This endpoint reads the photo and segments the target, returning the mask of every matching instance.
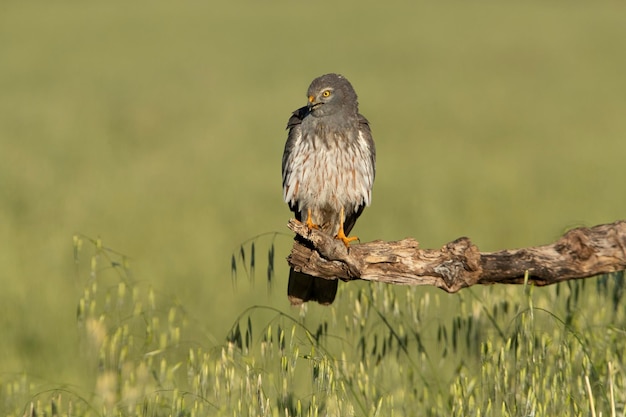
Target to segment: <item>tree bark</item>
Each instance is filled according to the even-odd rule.
[[[376,241],[360,244],[353,244],[347,249],[342,242],[318,230],[312,230],[296,220],[291,220],[287,226],[302,239],[296,239],[287,263],[295,269],[320,278],[350,280],[358,279],[404,285],[433,285],[451,293],[476,284],[523,284],[528,271],[528,283],[540,286],[548,285],[568,280],[584,278],[626,269],[626,220],[588,228],[583,227],[570,230],[557,241],[548,245],[494,252],[481,252],[467,237],[462,237],[445,245],[440,249],[420,249],[417,241],[410,238],[393,242]]]

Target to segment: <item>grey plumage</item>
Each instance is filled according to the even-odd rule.
[[[282,161],[283,195],[298,220],[303,221],[307,220],[326,233],[337,236],[341,228],[341,212],[344,212],[343,231],[347,236],[364,208],[371,203],[371,194],[375,173],[375,147],[367,119],[358,113],[357,95],[349,81],[343,76],[336,74],[327,74],[313,80],[308,90],[309,104],[293,112],[287,126],[289,131]],[[331,304],[335,297],[338,281],[317,278],[291,270],[289,280],[288,293],[291,303],[298,304],[308,301],[317,301],[323,304]]]

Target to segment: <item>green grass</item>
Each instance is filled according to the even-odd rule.
[[[579,281],[549,288],[503,287],[508,296],[502,299],[482,298],[493,293],[476,287],[452,296],[409,288],[400,295],[389,286],[374,285],[341,293],[343,302],[324,308],[324,314],[313,314],[322,307],[306,306],[297,316],[268,305],[253,305],[236,316],[225,339],[211,344],[197,335],[201,326],[182,305],[155,291],[151,285],[134,282],[124,256],[106,248],[100,240],[90,241],[77,237],[75,247],[81,272],[86,276],[83,294],[78,301],[76,313],[81,354],[73,364],[91,370],[91,382],[84,386],[45,383],[27,374],[2,380],[0,395],[3,416],[64,415],[103,416],[189,416],[222,415],[254,416],[379,415],[457,416],[600,415],[626,415],[626,376],[622,361],[626,315],[623,308],[624,273],[603,276],[593,282]],[[601,302],[606,308],[594,309]]]
[[[483,288],[449,296],[432,289],[382,288],[361,283],[345,285],[334,310],[310,306],[305,314],[289,308],[285,295],[287,255],[291,238],[285,225],[290,215],[281,197],[279,168],[288,114],[303,103],[309,80],[325,72],[338,71],[350,78],[359,93],[362,111],[372,123],[378,151],[378,167],[372,207],[365,211],[354,232],[363,240],[415,237],[425,247],[437,247],[462,235],[470,236],[483,251],[548,243],[572,226],[604,223],[625,217],[626,195],[623,190],[626,125],[626,29],[618,3],[550,2],[411,2],[321,2],[282,1],[277,3],[137,2],[5,2],[0,11],[0,190],[0,381],[8,415],[61,386],[78,393],[99,412],[97,349],[84,346],[85,329],[77,326],[76,307],[90,286],[87,255],[72,256],[73,235],[98,237],[126,256],[133,272],[127,283],[144,297],[154,291],[165,327],[170,308],[182,308],[189,327],[179,326],[196,348],[219,352],[239,315],[251,306],[277,309],[287,336],[291,334],[291,316],[315,333],[318,323],[329,322],[333,332],[314,348],[341,381],[351,373],[379,384],[381,394],[352,392],[331,391],[359,414],[372,414],[380,397],[382,410],[445,407],[456,374],[466,376],[465,397],[483,405],[490,391],[479,384],[482,400],[468,388],[481,374],[471,363],[454,371],[467,352],[449,350],[441,372],[436,361],[429,371],[414,367],[402,353],[384,362],[386,372],[403,369],[416,375],[380,375],[370,365],[359,371],[358,329],[350,330],[344,318],[362,291],[379,312],[387,312],[373,297],[380,292],[400,301],[397,314],[406,315],[426,298],[431,321],[391,321],[390,328],[436,335],[438,325],[452,326],[455,316],[467,321],[477,308],[488,309],[505,299],[527,306],[519,288]],[[583,348],[591,352],[597,379],[580,360],[578,374],[565,379],[577,393],[587,370],[598,408],[606,412],[607,357],[624,349],[611,335],[623,334],[624,326],[594,291],[595,280],[586,283],[576,312],[555,310],[556,289],[537,290],[547,310],[565,322],[569,314],[584,322],[569,333],[549,314],[536,312],[531,326],[555,326],[545,332],[565,344],[574,360]],[[231,279],[231,257],[244,242],[258,235],[256,280],[245,281],[241,268],[235,287]],[[307,361],[300,359],[293,376],[304,383],[292,395],[293,402],[330,401],[311,386]],[[264,259],[274,241],[275,273],[271,290],[266,290]],[[472,346],[482,353],[496,325],[487,320]],[[259,350],[259,332],[273,322],[258,307],[252,325]],[[188,368],[187,345],[164,365]],[[116,317],[97,303],[97,311],[113,329]],[[262,361],[254,350],[230,364]],[[570,333],[599,342],[598,348],[571,340]],[[623,371],[615,360],[614,384],[623,388]],[[123,340],[119,346],[133,346],[140,358],[148,347]],[[378,320],[367,345],[388,326]],[[96,293],[117,292],[116,274],[110,283]],[[507,344],[502,338],[486,354],[487,360]],[[555,366],[559,352],[546,351],[548,365]],[[279,375],[270,392],[282,396]],[[397,382],[411,382],[421,397]],[[303,329],[297,326],[297,340],[308,340]],[[221,397],[216,407],[236,407]],[[583,392],[575,398],[583,405],[589,396]],[[538,397],[537,414],[548,399]],[[152,378],[143,393],[154,393]],[[222,355],[215,353],[207,360],[210,365]],[[309,356],[312,344],[299,348]],[[142,335],[146,324],[135,323]],[[271,325],[276,340],[278,323]]]

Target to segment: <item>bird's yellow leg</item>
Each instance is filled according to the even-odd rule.
[[[319,229],[319,226],[312,221],[311,211],[310,207],[307,212],[307,218],[305,223],[308,228],[311,229]]]
[[[355,236],[351,237],[346,236],[344,230],[343,226],[344,222],[344,209],[342,205],[340,213],[340,227],[338,232],[336,238],[342,240],[345,246],[349,248],[349,243],[353,241],[358,240],[358,237]]]

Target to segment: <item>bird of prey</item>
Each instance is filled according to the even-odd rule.
[[[375,146],[367,119],[358,112],[357,95],[350,82],[341,75],[330,73],[314,79],[307,91],[308,105],[293,112],[287,124],[288,136],[282,160],[282,178],[284,199],[299,221],[304,221],[308,227],[318,229],[343,241],[347,247],[357,237],[347,237],[364,208],[370,204],[375,172]],[[338,281],[315,277],[290,269],[288,295],[291,304],[296,305],[309,301],[315,301],[325,305],[331,304],[336,296]]]

